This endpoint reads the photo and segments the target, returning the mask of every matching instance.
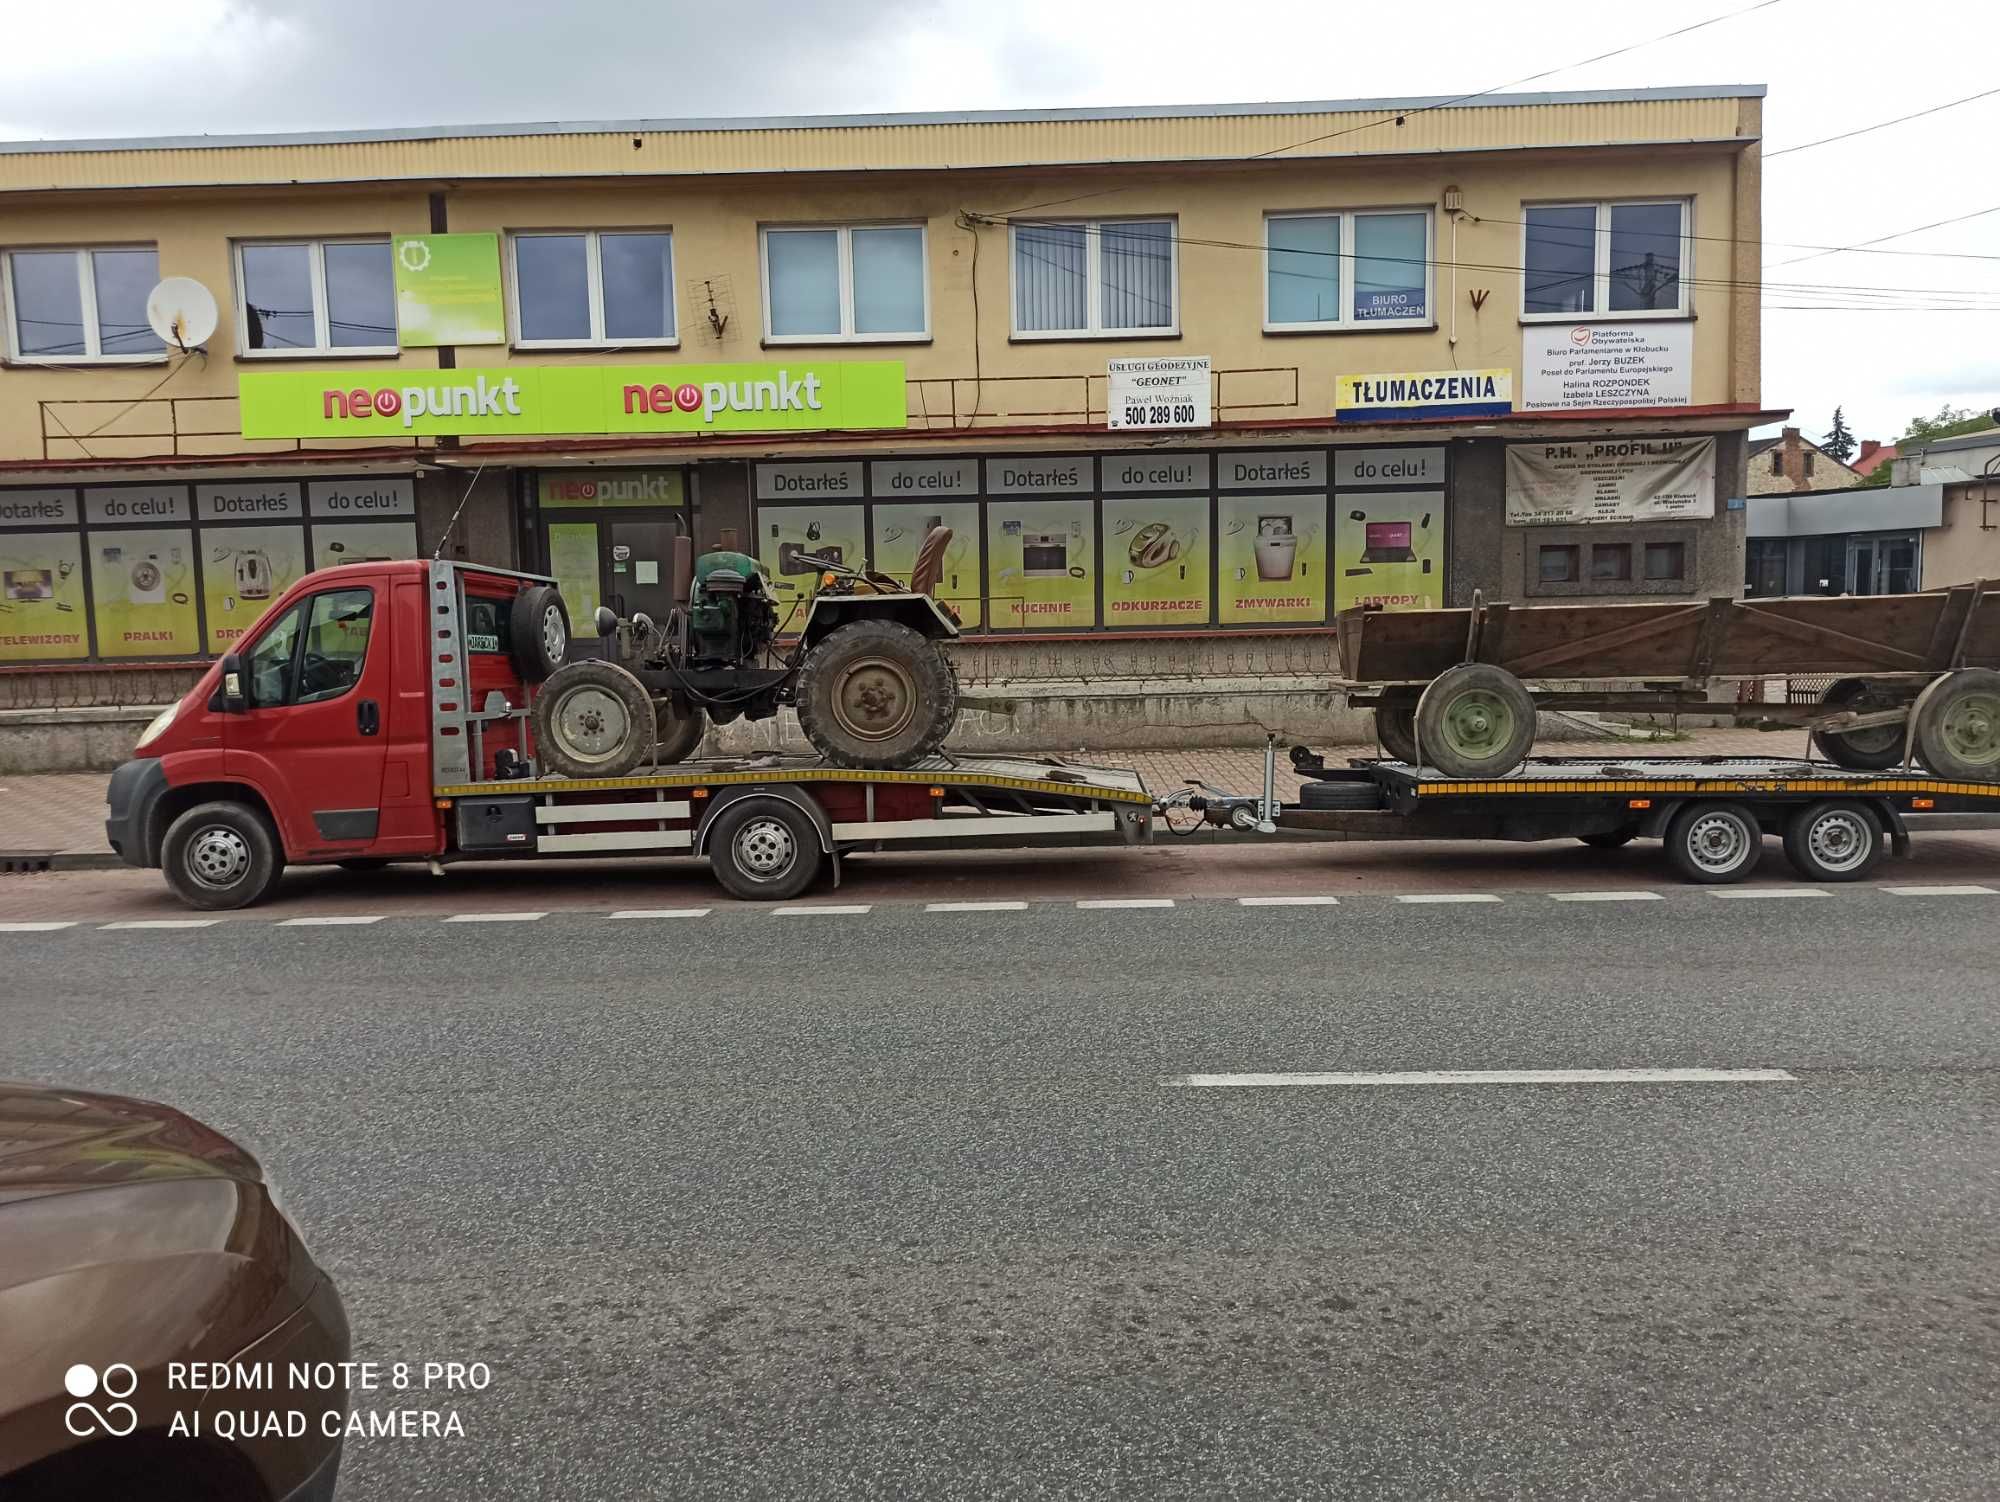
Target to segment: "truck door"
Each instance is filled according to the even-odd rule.
[[[270,801],[289,857],[359,854],[377,840],[385,763],[384,708],[390,676],[386,636],[387,580],[350,581],[303,597],[266,623],[242,654],[248,709],[225,718],[225,773],[259,787]]]

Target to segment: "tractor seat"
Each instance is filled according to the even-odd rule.
[[[944,554],[955,533],[948,527],[936,527],[927,533],[918,551],[912,572],[910,587],[912,592],[929,595],[934,594],[944,572]]]

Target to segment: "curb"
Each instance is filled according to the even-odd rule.
[[[116,853],[83,851],[62,852],[39,850],[17,851],[0,850],[0,874],[23,874],[59,871],[122,869],[126,864]]]

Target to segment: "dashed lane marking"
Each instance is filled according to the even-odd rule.
[[[383,921],[382,915],[328,915],[298,917],[281,920],[278,926],[356,926],[369,925]]]
[[[1649,891],[1584,891],[1549,894],[1553,900],[1560,902],[1622,902],[1662,900],[1660,893]]]
[[[24,921],[0,922],[0,932],[13,932],[18,933],[55,931],[76,926],[74,919],[64,921]]]
[[[1029,905],[1026,901],[977,901],[934,903],[925,904],[924,911],[934,913],[970,913],[1026,910]]]
[[[156,919],[152,920],[125,920],[99,925],[101,930],[169,930],[206,928],[222,921],[217,919]]]
[[[1236,898],[1238,905],[1247,907],[1270,906],[1329,906],[1338,905],[1340,899],[1334,896],[1312,895],[1297,896],[1260,896]]]
[[[1733,889],[1711,888],[1707,894],[1713,897],[1727,899],[1753,899],[1825,898],[1832,894],[1822,888],[1759,888],[1751,887]]]
[[[448,923],[505,923],[537,921],[548,915],[541,911],[524,911],[520,912],[487,912],[449,915],[442,920]]]
[[[1400,903],[1411,904],[1464,904],[1499,903],[1504,900],[1499,896],[1490,894],[1446,893],[1408,894],[1398,895],[1395,900]]]
[[[778,916],[821,914],[857,915],[869,913],[872,905],[801,904],[781,906],[771,909],[771,915]]]
[[[1978,884],[1947,885],[1920,885],[1888,886],[1883,889],[1894,895],[1907,897],[1930,896],[1955,896],[2000,895],[2000,889]]]
[[[698,908],[663,909],[630,909],[613,911],[607,916],[614,920],[634,920],[696,918],[709,915],[712,909],[704,907]]]
[[[1234,1073],[1177,1075],[1163,1078],[1162,1085],[1178,1087],[1366,1086],[1406,1085],[1443,1086],[1510,1084],[1639,1084],[1796,1082],[1797,1077],[1784,1069],[1756,1068],[1643,1068],[1613,1069],[1468,1070],[1367,1073]]]
[[[1176,906],[1174,899],[1160,898],[1136,898],[1132,899],[1113,899],[1079,900],[1074,904],[1078,910],[1148,909],[1170,909]]]

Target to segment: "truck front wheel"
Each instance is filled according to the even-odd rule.
[[[175,894],[190,907],[207,910],[237,909],[263,901],[276,886],[283,872],[282,851],[275,833],[262,813],[246,804],[220,801],[197,805],[173,820],[160,846],[163,875]]]
[[[941,646],[910,627],[888,620],[862,620],[840,627],[809,651],[796,686],[796,705],[801,728],[816,750],[837,765],[872,769],[908,767],[935,752],[956,721],[957,697],[955,676]]]

